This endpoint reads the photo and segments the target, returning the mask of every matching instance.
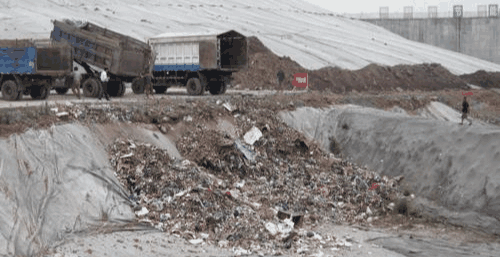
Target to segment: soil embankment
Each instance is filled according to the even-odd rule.
[[[468,89],[466,81],[450,72],[439,64],[434,63],[411,65],[384,66],[375,64],[371,64],[359,70],[349,70],[336,67],[326,67],[316,70],[307,70],[288,57],[279,57],[266,47],[255,37],[249,37],[249,67],[234,74],[233,85],[237,88],[262,89],[279,89],[276,74],[280,69],[286,74],[282,89],[292,89],[293,74],[307,72],[309,76],[309,85],[312,90],[328,91],[336,93],[361,92],[382,92],[407,90],[411,91],[420,90],[431,91],[447,89]],[[474,78],[475,74],[470,76]]]

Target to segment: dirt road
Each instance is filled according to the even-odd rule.
[[[51,105],[58,103],[64,103],[68,101],[75,103],[106,103],[106,99],[99,100],[95,98],[88,98],[82,97],[82,99],[77,99],[75,95],[73,95],[71,91],[64,95],[59,95],[53,90],[47,100],[34,100],[29,96],[23,96],[23,99],[19,101],[9,101],[1,100],[2,96],[0,92],[0,109],[20,107],[30,107],[41,106],[46,104]],[[169,88],[166,94],[154,95],[155,99],[196,99],[202,97],[213,97],[224,98],[238,95],[257,96],[262,96],[276,94],[279,92],[275,90],[229,90],[223,95],[217,96],[213,96],[206,92],[203,96],[192,96],[188,95],[185,88]],[[138,95],[133,93],[132,88],[127,87],[125,95],[123,97],[113,98],[110,100],[113,102],[127,103],[144,101],[145,97],[145,94]],[[306,91],[299,90],[297,91],[283,91],[282,94],[287,95],[293,95],[306,93]]]

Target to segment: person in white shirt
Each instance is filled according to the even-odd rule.
[[[107,84],[109,80],[109,78],[107,74],[108,70],[108,68],[106,68],[101,72],[101,76],[102,90],[103,88],[102,93],[99,97],[98,100],[102,99],[103,95],[108,101],[110,101],[110,97],[107,91]]]
[[[73,76],[73,81],[72,86],[71,88],[73,92],[77,97],[79,99],[81,98],[80,93],[80,87],[81,83],[82,75],[79,71],[78,73],[78,67],[74,67]]]

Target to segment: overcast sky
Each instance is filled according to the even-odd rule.
[[[336,13],[362,13],[379,12],[380,6],[385,6],[389,7],[389,12],[403,12],[403,8],[406,6],[413,6],[413,12],[427,12],[429,6],[438,6],[438,12],[445,12],[452,11],[452,5],[463,5],[464,11],[477,11],[477,6],[479,5],[500,4],[500,0],[455,0],[448,1],[436,0],[381,0],[375,1],[371,0],[348,0],[344,1],[326,0],[304,0]]]

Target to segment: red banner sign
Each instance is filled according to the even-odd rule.
[[[473,95],[473,93],[472,92],[468,92],[464,94],[462,91],[462,95],[466,96],[469,95]]]
[[[292,81],[292,85],[296,87],[301,87],[305,88],[308,87],[308,74],[306,73],[297,73],[295,74],[294,75],[294,80]]]

